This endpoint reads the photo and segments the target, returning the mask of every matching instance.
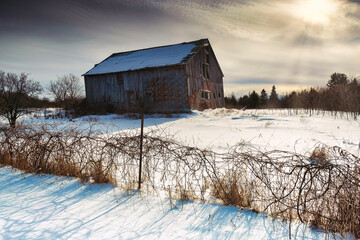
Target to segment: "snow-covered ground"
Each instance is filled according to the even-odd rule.
[[[175,201],[171,203],[169,199],[146,195],[135,192],[127,194],[111,185],[83,185],[75,179],[48,175],[44,176],[25,174],[2,167],[0,171],[0,239],[289,239],[289,223],[275,220],[263,215],[215,204],[196,202],[187,202]],[[292,239],[326,239],[326,234],[311,229],[304,225],[293,223],[291,227]]]
[[[176,202],[176,208],[172,207],[169,199],[158,196],[150,196],[134,192],[129,195],[110,185],[81,185],[77,180],[60,177],[22,174],[7,168],[0,168],[0,239],[177,239],[288,239],[289,231],[288,223],[275,220],[262,215],[214,204],[195,202]],[[316,146],[322,143],[331,146],[339,146],[359,157],[360,129],[360,121],[349,118],[345,115],[335,117],[328,113],[310,116],[302,111],[295,115],[286,110],[235,110],[218,109],[188,114],[173,115],[170,119],[164,115],[145,116],[145,131],[156,129],[172,135],[180,141],[188,145],[211,149],[216,152],[225,152],[233,145],[239,142],[245,142],[263,150],[285,150],[305,154],[312,152]],[[111,133],[139,128],[141,121],[113,114],[104,116],[88,116],[71,120],[24,116],[20,121],[37,124],[48,123],[64,127],[70,124],[75,124],[83,128],[96,124],[95,128]],[[303,225],[292,224],[291,231],[293,238],[300,239],[323,239],[327,235],[315,231]]]
[[[145,121],[145,126],[149,129],[157,129],[173,135],[185,144],[202,148],[208,148],[218,152],[223,152],[227,151],[229,147],[239,142],[245,142],[263,150],[284,150],[304,154],[311,153],[318,144],[325,144],[331,146],[338,146],[349,151],[359,157],[360,137],[360,121],[346,116],[346,114],[333,116],[328,112],[310,116],[304,111],[299,111],[297,115],[287,110],[237,110],[217,109],[200,112],[196,111],[191,114],[185,114],[173,115],[170,119],[163,115],[154,115],[146,116]],[[104,116],[88,116],[75,119],[71,121],[62,119],[26,118],[22,121],[37,123],[56,123],[63,127],[69,124],[78,124],[85,129],[90,124],[99,124],[98,128],[107,132],[116,132],[120,130],[135,129],[140,127],[140,120],[127,118],[113,114]]]

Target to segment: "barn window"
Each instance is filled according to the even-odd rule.
[[[213,98],[216,99],[216,95],[217,94],[213,93]]]
[[[201,74],[204,79],[209,80],[209,69],[210,59],[208,49],[205,48],[204,51],[204,53],[202,61],[201,60],[200,65],[201,71],[200,69]]]
[[[203,76],[205,79],[209,79],[209,65],[208,65],[204,63],[203,66]]]
[[[211,98],[211,96],[210,91],[206,90],[202,90],[202,98],[205,99],[210,100]]]
[[[219,98],[221,98],[221,94],[219,92],[218,94]]]

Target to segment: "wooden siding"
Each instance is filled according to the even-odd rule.
[[[86,97],[88,102],[92,104],[97,103],[105,103],[116,104],[124,102],[124,95],[118,93],[123,93],[124,89],[124,85],[118,83],[116,74],[108,74],[104,75],[85,76],[85,83]]]
[[[147,111],[155,113],[176,112],[188,112],[190,108],[187,96],[187,77],[184,66],[177,66],[165,68],[149,69],[138,71],[133,71],[111,74],[95,75],[85,76],[86,95],[87,99],[90,104],[111,104],[121,111],[136,112],[136,94],[143,97]]]
[[[223,75],[220,68],[210,44],[208,46],[204,46],[187,64],[188,81],[189,82],[187,91],[188,91],[189,104],[191,109],[196,109],[203,110],[209,108],[219,108],[225,106],[224,98],[223,83]],[[210,99],[206,99],[202,97],[203,95],[202,93],[204,90],[210,92]],[[203,63],[204,64],[208,65],[208,75],[204,70]],[[208,53],[209,56],[208,61],[206,54]]]

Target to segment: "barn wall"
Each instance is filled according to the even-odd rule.
[[[111,74],[85,76],[86,98],[90,104],[112,104],[118,109],[124,111],[133,112],[137,112],[136,103],[136,96],[143,97],[147,111],[160,113],[173,112],[186,112],[190,110],[187,93],[187,78],[184,65],[175,67],[152,69]]]
[[[223,75],[214,53],[210,45],[204,47],[191,59],[187,65],[188,79],[189,84],[188,95],[189,103],[191,109],[197,109],[201,110],[209,108],[220,108],[225,106],[223,86]],[[208,76],[206,76],[203,65],[206,61],[206,52],[209,52]],[[210,92],[210,99],[203,98],[203,90]]]
[[[107,74],[105,75],[101,75],[85,76],[85,84],[86,96],[87,100],[90,104],[99,103],[106,103],[115,104],[124,102],[124,95],[122,94],[124,90],[124,85],[118,83],[116,74]]]

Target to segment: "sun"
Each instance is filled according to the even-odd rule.
[[[333,13],[334,14],[338,8],[338,2],[335,1],[337,0],[297,0],[297,1],[293,7],[293,11],[296,17],[300,18],[306,22],[310,23],[319,24],[324,24],[328,23]]]

